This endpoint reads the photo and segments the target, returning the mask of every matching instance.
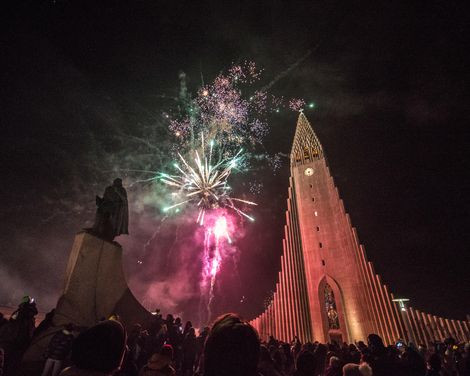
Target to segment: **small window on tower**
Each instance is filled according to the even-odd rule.
[[[304,158],[307,160],[311,159],[310,158],[309,154],[309,150],[308,149],[304,149]]]
[[[315,216],[318,216],[318,212],[316,210],[314,213]]]
[[[319,242],[319,247],[322,248],[323,248],[323,246],[321,242]]]
[[[316,228],[316,231],[319,231],[320,229],[318,225]]]
[[[311,187],[309,188],[313,188],[313,184],[308,185]]]
[[[325,266],[326,265],[324,260],[322,260],[322,265]]]
[[[316,201],[315,200],[314,196],[313,198],[312,196],[312,202]]]

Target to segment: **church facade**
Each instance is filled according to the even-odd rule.
[[[330,173],[321,144],[304,114],[300,112],[290,157],[291,165],[281,267],[272,302],[266,310],[251,322],[263,338],[272,335],[284,341],[291,341],[296,335],[302,342],[309,341],[329,342],[333,340],[351,342],[358,340],[365,340],[370,333],[377,333],[390,345],[399,339],[426,344],[452,336],[460,340],[470,340],[469,322],[465,321],[451,320],[428,314],[399,304],[374,269],[373,264],[367,260],[364,248],[360,243]]]

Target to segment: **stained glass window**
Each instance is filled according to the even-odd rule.
[[[328,320],[328,329],[339,329],[339,320],[336,305],[334,294],[332,289],[330,285],[326,283],[324,291],[324,295],[325,307]]]

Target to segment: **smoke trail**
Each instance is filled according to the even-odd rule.
[[[285,70],[276,76],[273,80],[263,87],[260,91],[265,92],[270,89],[273,86],[279,81],[285,77],[291,72],[295,69],[301,64],[317,49],[320,44],[319,42],[313,49],[307,51],[307,53],[305,54],[299,59],[291,65]]]
[[[331,21],[327,26],[332,28],[332,30],[325,30],[324,35],[320,40],[314,47],[310,49],[300,58],[291,65],[285,70],[279,74],[271,81],[260,90],[264,91],[268,90],[278,82],[299,66],[311,55],[318,49],[325,39],[325,38],[329,31],[331,35],[328,35],[330,41],[334,39],[335,37],[340,31],[345,21],[346,17],[350,13],[346,7],[342,7],[342,12],[338,12],[336,7],[332,7],[326,19],[330,19]]]

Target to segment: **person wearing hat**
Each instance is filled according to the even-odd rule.
[[[318,365],[315,355],[311,351],[305,350],[300,352],[296,360],[296,370],[293,376],[303,376],[314,375]]]
[[[49,344],[45,354],[46,360],[44,368],[41,376],[46,376],[50,374],[53,376],[57,376],[61,370],[63,362],[69,354],[71,350],[74,337],[73,331],[75,326],[71,323],[69,323],[61,330],[54,334]]]
[[[0,348],[2,348],[4,353],[4,374],[9,375],[15,375],[16,371],[20,364],[22,356],[30,344],[35,327],[35,317],[38,313],[38,312],[34,298],[28,296],[24,296],[16,311],[12,313],[8,321],[0,327]]]
[[[329,365],[326,370],[325,375],[326,376],[341,376],[342,374],[342,370],[341,363],[340,359],[336,356],[332,356],[329,360]]]
[[[107,320],[97,324],[81,333],[75,340],[72,346],[71,360],[74,366],[65,369],[59,376],[108,376],[120,369],[124,357],[126,346],[126,334],[123,326],[117,321],[111,320]]]
[[[176,375],[176,372],[172,365],[173,357],[173,349],[171,345],[164,345],[160,351],[152,355],[147,363],[141,370],[139,373],[139,376],[172,376]]]
[[[204,345],[203,358],[203,376],[258,376],[257,368],[260,354],[260,342],[257,331],[247,322],[243,320],[236,314],[229,313],[219,317],[213,325]]]
[[[359,365],[354,363],[348,363],[343,366],[343,376],[361,376],[361,373],[359,369]]]

